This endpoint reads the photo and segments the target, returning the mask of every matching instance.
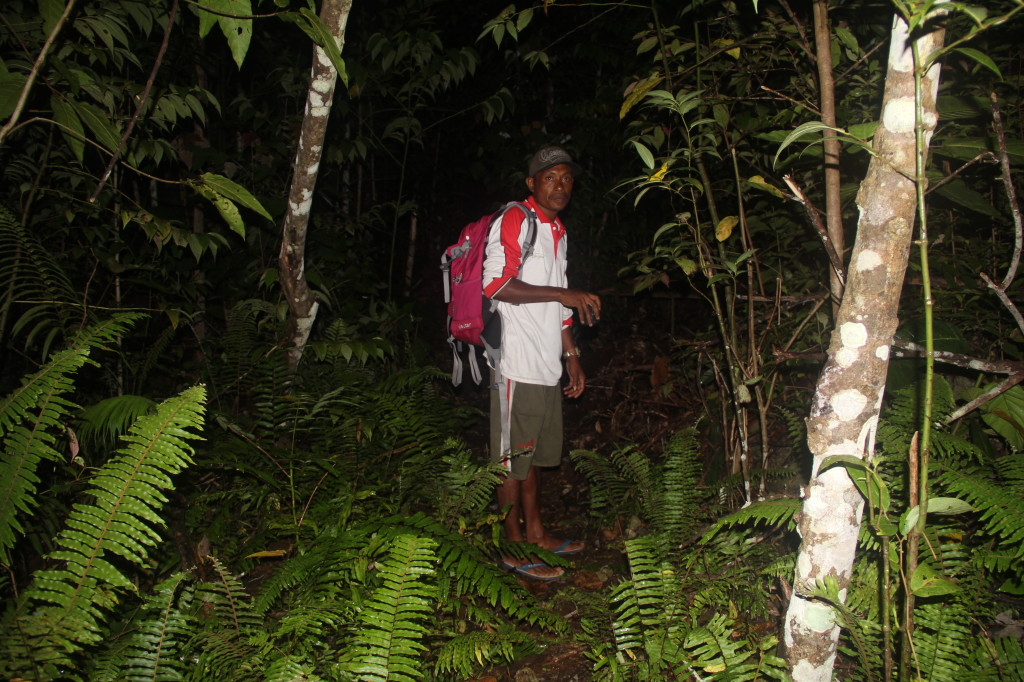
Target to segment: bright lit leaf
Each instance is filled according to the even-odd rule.
[[[727,216],[720,221],[716,227],[715,233],[716,239],[720,242],[726,241],[731,235],[739,220],[738,216]]]

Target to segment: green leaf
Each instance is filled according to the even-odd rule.
[[[245,227],[244,222],[236,205],[226,197],[214,191],[208,187],[200,185],[194,185],[197,192],[211,202],[228,225],[230,229],[244,238],[245,234]]]
[[[220,0],[228,6],[230,13],[237,16],[218,16],[218,23],[227,41],[236,65],[241,68],[249,47],[252,36],[252,21],[251,17],[252,11],[250,0]],[[243,16],[247,18],[239,18]]]
[[[991,71],[1001,80],[1003,79],[1002,75],[998,67],[990,57],[984,53],[976,49],[964,47],[961,47],[954,50],[970,58]]]
[[[199,18],[199,34],[200,38],[205,38],[213,27],[216,25],[219,15],[207,9],[207,7],[214,10],[222,11],[222,0],[207,0],[203,3],[197,3],[192,6]]]
[[[646,146],[637,141],[633,140],[631,142],[641,159],[647,167],[649,169],[653,169],[655,165],[655,161],[652,153]]]
[[[935,193],[961,206],[981,214],[995,218],[1000,218],[1002,214],[995,208],[986,196],[970,188],[961,178],[957,177],[936,187]],[[941,175],[929,173],[929,181],[936,184],[941,179]]]
[[[693,274],[697,268],[697,264],[691,259],[683,257],[677,257],[675,260],[677,265],[683,270],[684,274],[688,276]]]
[[[957,514],[967,513],[975,510],[973,506],[967,502],[958,498],[944,497],[929,497],[927,508],[929,513],[946,514],[954,515]]]
[[[84,102],[77,102],[68,98],[67,103],[71,106],[103,147],[112,152],[117,148],[120,140],[120,133],[112,124],[108,114],[94,105]]]
[[[788,134],[781,144],[773,160],[773,164],[777,164],[779,158],[784,150],[790,145],[807,137],[826,131],[831,131],[839,133],[846,133],[842,129],[829,126],[819,121],[813,121],[802,124]],[[821,137],[810,140],[814,142],[821,142]]]
[[[532,19],[533,15],[533,8],[528,8],[521,11],[518,16],[516,22],[516,32],[521,31],[526,28]]]
[[[26,77],[21,74],[14,73],[0,76],[0,119],[6,120],[13,112],[18,99],[26,81]]]
[[[299,12],[304,20],[297,22],[300,28],[309,35],[318,46],[322,48],[336,69],[343,84],[348,87],[348,76],[345,63],[342,58],[340,49],[336,40],[319,16],[312,10],[308,8],[302,8]]]
[[[633,88],[626,97],[620,109],[619,118],[621,121],[628,113],[647,93],[653,89],[663,80],[663,76],[655,74],[635,83]],[[649,167],[654,167],[652,163]]]
[[[834,455],[825,458],[820,466],[819,474],[832,466],[843,466],[855,485],[861,493],[875,508],[884,512],[890,507],[890,495],[886,485],[876,472],[870,469],[868,463],[863,459],[849,455]]]
[[[928,564],[921,564],[910,578],[910,592],[919,597],[929,597],[955,593],[960,589],[954,582],[934,569]]]
[[[273,221],[272,217],[257,199],[244,187],[223,176],[211,173],[204,173],[201,177],[202,182],[213,191],[258,213],[267,219]]]
[[[42,34],[47,37],[51,32],[65,9],[66,4],[64,0],[39,0],[38,5],[40,14],[43,19]]]
[[[78,161],[82,163],[84,158],[85,136],[84,128],[81,120],[73,108],[61,98],[55,95],[51,97],[51,107],[54,113],[54,121],[60,125],[62,135]]]
[[[1019,452],[1024,449],[1024,389],[1019,386],[1015,386],[986,403],[979,408],[984,422],[997,433],[1004,438],[1013,450]],[[994,385],[990,385],[982,388],[986,391]]]

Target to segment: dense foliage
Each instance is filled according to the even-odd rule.
[[[422,0],[354,1],[343,52],[348,89],[337,97],[313,207],[306,275],[322,309],[299,369],[288,372],[282,340],[288,311],[278,284],[279,229],[318,23],[306,2],[288,1],[7,0],[0,9],[0,395],[0,597],[0,669],[28,679],[463,679],[569,638],[583,643],[597,679],[785,678],[776,637],[756,626],[774,618],[793,569],[795,499],[775,494],[804,475],[801,419],[830,327],[829,257],[815,228],[825,192],[820,151],[820,90],[810,9],[785,3],[541,3],[535,6]],[[1020,680],[1024,653],[1011,628],[1022,618],[1024,393],[1018,385],[963,417],[957,410],[1006,377],[1021,377],[1021,321],[978,280],[1006,281],[1005,299],[1018,300],[1013,224],[1021,221],[1012,182],[1024,161],[1019,23],[993,21],[1021,4],[1001,1],[985,10],[959,4],[948,20],[951,35],[928,174],[929,271],[912,261],[876,463],[867,468],[843,461],[870,503],[853,585],[844,599],[825,581],[819,599],[839,606],[845,625],[842,674],[854,680],[889,676],[901,594],[914,593],[912,669],[929,679],[957,679],[981,670]],[[521,170],[532,150],[551,141],[566,146],[587,169],[570,209],[574,283],[604,292],[607,316],[649,331],[640,311],[658,296],[683,301],[684,314],[665,323],[676,343],[658,386],[661,399],[696,408],[675,436],[633,446],[625,432],[571,458],[590,485],[594,524],[635,520],[642,532],[620,545],[629,574],[582,603],[576,631],[499,568],[494,559],[504,548],[492,499],[497,476],[460,438],[481,414],[458,405],[437,366],[444,358],[437,256],[463,223],[505,200],[523,197]],[[903,4],[855,2],[829,8],[838,129],[842,131],[841,216],[851,243],[856,195],[877,116],[892,12]],[[927,549],[915,576],[899,576],[908,532],[918,516],[906,477],[920,425],[922,362],[915,349],[930,333],[947,361],[937,386]],[[921,284],[930,275],[936,322],[922,324]],[[582,346],[614,343],[602,329],[580,333]]]

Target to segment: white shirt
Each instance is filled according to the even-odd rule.
[[[515,381],[550,386],[558,385],[562,375],[562,328],[571,324],[572,311],[556,302],[514,304],[497,300],[497,309],[502,318],[501,375]],[[537,233],[533,251],[522,267],[521,281],[531,285],[567,288],[566,265],[567,241],[564,226],[558,218],[549,223],[531,197],[526,201],[537,217]],[[503,217],[500,230],[496,229],[489,234],[483,267],[484,293],[491,298],[520,271],[520,261],[526,235],[526,217],[520,209],[513,207]]]

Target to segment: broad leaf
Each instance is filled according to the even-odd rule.
[[[252,194],[242,186],[223,176],[211,173],[204,173],[201,177],[202,182],[216,193],[222,195],[235,202],[258,213],[269,220],[273,220],[272,216]]]
[[[976,49],[964,47],[960,47],[955,51],[972,59],[979,64],[990,70],[1001,80],[1003,79],[1002,75],[998,67],[990,57],[984,53]]]
[[[85,142],[85,131],[81,120],[73,108],[58,96],[51,96],[51,107],[54,113],[54,120],[61,128],[61,133],[71,149],[79,163],[83,162]]]

